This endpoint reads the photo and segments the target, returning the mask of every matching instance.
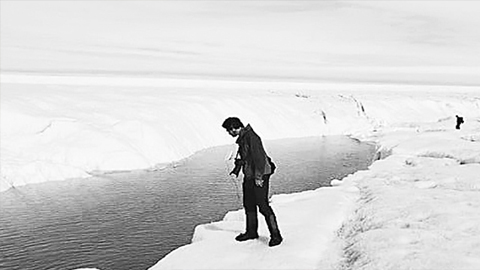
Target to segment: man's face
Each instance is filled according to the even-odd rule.
[[[228,129],[227,132],[233,137],[235,137],[239,135],[240,133],[241,128],[234,128],[232,127]]]

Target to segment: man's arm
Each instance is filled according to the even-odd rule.
[[[263,184],[263,180],[262,178],[265,171],[266,161],[266,154],[263,145],[259,136],[258,135],[256,136],[251,136],[250,143],[250,151],[251,157],[254,167],[254,174],[257,185],[261,186]]]

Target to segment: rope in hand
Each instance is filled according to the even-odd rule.
[[[225,169],[227,177],[232,181],[235,187],[237,200],[240,204],[242,203],[241,201],[240,190],[237,181],[234,176],[230,174],[231,170],[232,170],[229,166],[229,161],[233,160],[233,151],[231,151],[226,157],[224,160],[225,162]]]

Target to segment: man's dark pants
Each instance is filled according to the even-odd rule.
[[[268,246],[275,246],[280,244],[283,239],[280,232],[273,209],[270,207],[268,199],[269,189],[269,183],[270,175],[266,175],[262,177],[264,181],[261,187],[256,185],[254,179],[244,179],[243,186],[243,201],[246,217],[246,233],[240,235],[235,238],[239,241],[258,238],[258,228],[257,205],[260,212],[265,218],[266,223],[270,233],[271,238]]]
[[[253,212],[257,213],[257,206],[258,206],[260,213],[266,217],[273,215],[273,211],[269,204],[268,198],[269,192],[269,181],[270,175],[264,175],[263,178],[264,182],[262,187],[256,185],[254,179],[244,179],[243,186],[243,203],[246,213],[253,213]]]

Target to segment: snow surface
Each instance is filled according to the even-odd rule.
[[[164,164],[186,157],[203,148],[233,142],[220,126],[225,117],[236,116],[253,125],[264,140],[292,137],[345,134],[363,140],[372,140],[379,144],[379,159],[369,169],[332,182],[333,187],[300,193],[274,196],[272,200],[285,241],[278,247],[268,249],[265,225],[261,222],[261,240],[237,243],[232,239],[244,228],[242,210],[228,213],[224,220],[198,226],[191,243],[171,253],[150,269],[323,269],[328,268],[361,269],[480,269],[480,224],[479,174],[480,170],[480,31],[479,3],[475,1],[203,1],[195,2],[147,1],[1,1],[0,122],[1,170],[0,191],[27,184],[81,177],[118,170],[161,169]],[[466,118],[461,130],[454,130],[456,114]]]

